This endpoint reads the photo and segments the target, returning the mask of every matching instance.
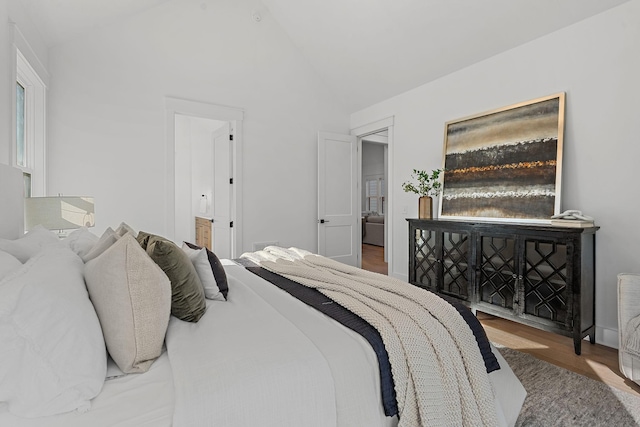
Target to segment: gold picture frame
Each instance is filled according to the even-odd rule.
[[[560,206],[564,125],[565,92],[547,96],[447,122],[445,128],[443,162],[444,172],[443,189],[439,205],[439,217],[452,219],[475,219],[542,222],[549,221],[551,216],[560,213]]]

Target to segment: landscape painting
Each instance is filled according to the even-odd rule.
[[[565,94],[560,93],[447,123],[445,127],[444,170],[443,190],[440,206],[440,216],[458,219],[479,218],[502,220],[530,220],[536,222],[549,219],[560,211],[560,194]]]

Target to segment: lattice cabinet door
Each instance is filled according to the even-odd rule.
[[[492,235],[479,234],[478,293],[477,297],[479,302],[509,310],[516,314],[518,310],[518,285],[519,281],[518,240],[516,236]]]
[[[534,316],[539,319],[545,319],[569,328],[571,327],[572,309],[572,291],[568,288],[571,282],[570,271],[567,267],[568,260],[572,258],[573,245],[560,241],[548,240],[526,239],[524,245],[524,267],[523,282],[524,304],[522,308],[523,314]]]
[[[442,250],[442,254],[440,258],[442,266],[442,276],[440,292],[464,300],[469,300],[470,294],[470,285],[471,281],[470,274],[472,270],[470,267],[471,254],[470,245],[470,236],[468,232],[464,232],[448,231],[446,230],[441,233],[442,242],[441,246]]]
[[[439,261],[439,255],[437,251],[437,231],[430,229],[415,228],[411,238],[415,239],[409,247],[413,249],[411,255],[410,282],[436,292],[438,291],[438,285],[439,269],[440,265]]]

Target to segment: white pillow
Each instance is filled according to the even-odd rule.
[[[109,227],[105,231],[92,248],[88,253],[81,257],[85,263],[95,258],[101,254],[118,240],[119,236],[115,233],[113,229]]]
[[[128,233],[132,234],[135,239],[137,237],[137,233],[134,229],[124,222],[121,222],[119,226],[116,228],[115,233],[119,236],[121,237]]]
[[[209,262],[207,253],[205,247],[199,250],[191,249],[183,242],[182,249],[189,257],[196,270],[197,273],[203,285],[205,296],[208,299],[222,301],[226,301],[223,295],[217,285],[211,266]]]
[[[146,372],[156,358],[160,357],[171,311],[171,285],[169,279],[150,257],[131,234],[126,234],[98,257],[85,264],[85,278],[90,297],[99,318],[107,348],[111,356],[121,370],[126,373]]]
[[[6,275],[12,271],[17,269],[23,266],[23,265],[17,258],[10,254],[6,252],[0,250],[0,280],[2,280]]]
[[[85,227],[81,227],[68,235],[63,241],[75,253],[82,258],[87,255],[99,240],[98,236],[92,233]]]
[[[10,412],[18,416],[29,417],[47,416],[75,410],[84,411],[90,409],[90,400],[100,392],[104,382],[106,371],[106,353],[104,341],[97,316],[87,294],[82,274],[83,262],[68,248],[44,249],[20,268],[6,276],[0,283],[0,402],[5,402]]]
[[[0,250],[5,251],[16,257],[20,262],[24,263],[33,256],[40,252],[45,247],[52,245],[62,246],[58,236],[40,225],[38,225],[19,239],[15,240],[0,239]]]

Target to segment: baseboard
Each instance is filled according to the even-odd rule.
[[[596,325],[596,343],[609,347],[615,348],[619,348],[619,344],[618,331],[617,329],[606,328],[602,327]]]
[[[395,272],[393,272],[392,271],[391,276],[397,279],[401,280],[405,282],[408,282],[408,275]]]

